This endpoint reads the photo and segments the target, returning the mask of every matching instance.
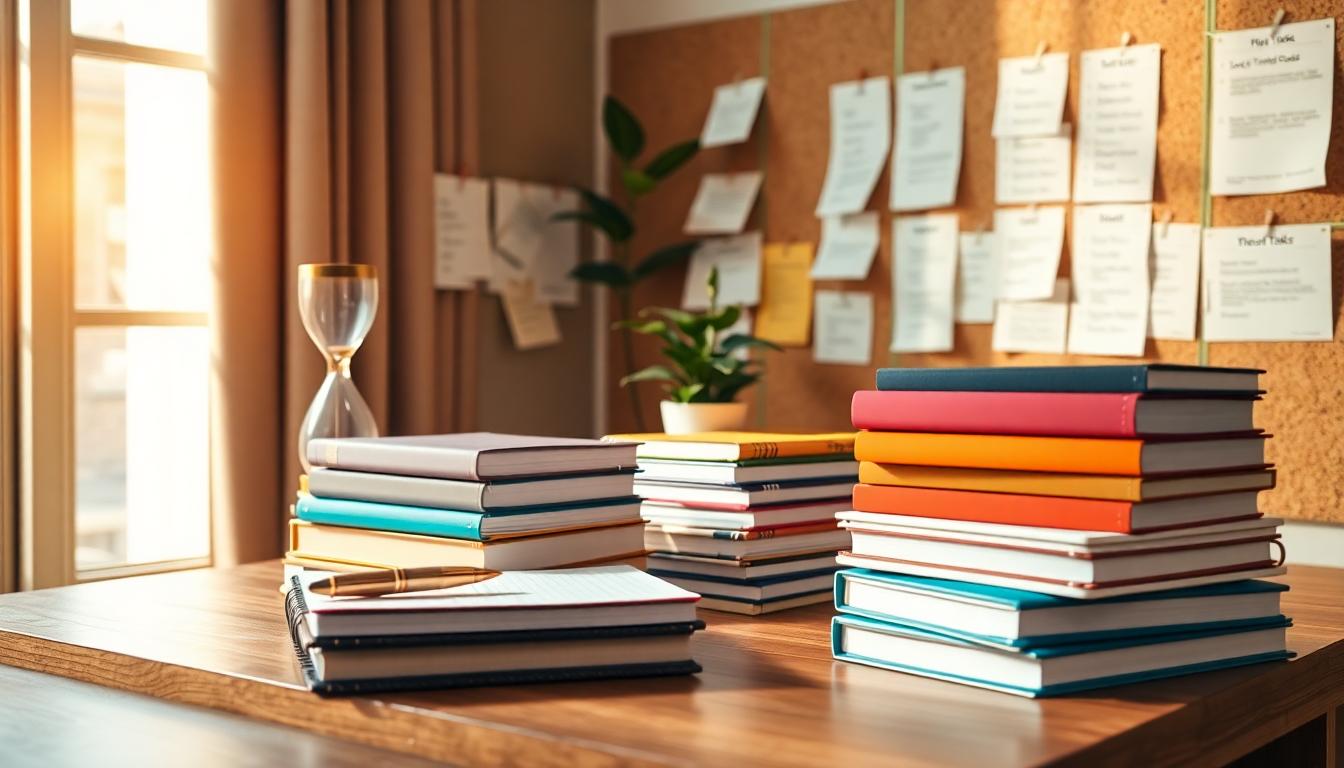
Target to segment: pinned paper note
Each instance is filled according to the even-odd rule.
[[[1051,296],[1047,300],[1033,301],[999,301],[997,305],[991,345],[994,351],[1014,352],[1065,353],[1069,307],[1069,281],[1066,277],[1056,280]]]
[[[579,261],[579,233],[578,222],[571,220],[554,220],[552,216],[560,212],[577,210],[581,205],[580,196],[575,190],[564,188],[550,187],[540,206],[546,218],[546,223],[542,233],[540,250],[534,257],[533,272],[538,298],[555,305],[571,307],[579,305],[580,291],[579,283],[570,276]]]
[[[957,299],[955,320],[960,323],[980,324],[993,323],[996,286],[994,259],[994,233],[960,233],[959,238],[959,258],[957,274]]]
[[[709,308],[707,282],[712,269],[717,268],[719,285],[718,302],[720,307],[736,304],[755,307],[760,300],[762,236],[758,231],[730,237],[715,238],[704,241],[691,257],[683,291],[682,308],[695,310]]]
[[[1069,55],[1062,52],[1042,55],[1000,59],[995,110],[992,127],[992,137],[999,138],[1029,136],[1053,136],[1058,134],[1062,126],[1063,110],[1069,74]]]
[[[994,215],[997,298],[1017,301],[1049,298],[1055,290],[1055,280],[1063,247],[1064,227],[1064,208],[1055,206],[1038,208],[998,209]]]
[[[434,174],[435,207],[435,287],[441,289],[473,289],[477,280],[488,278],[490,273],[489,182],[484,179]]]
[[[1148,263],[1152,221],[1151,204],[1080,205],[1074,208],[1072,279],[1075,301],[1071,307],[1067,348],[1070,353],[1133,356],[1143,355],[1148,321],[1149,282]]]
[[[1320,187],[1326,184],[1325,165],[1331,130],[1336,35],[1334,18],[1280,25],[1272,39],[1269,27],[1215,33],[1213,47],[1210,193],[1217,195],[1236,195],[1278,193]]]
[[[830,157],[822,190],[815,212],[817,216],[832,216],[856,213],[864,209],[884,166],[891,142],[890,79],[881,75],[860,81],[834,84],[830,90]]]
[[[1086,51],[1081,56],[1079,121],[1077,137],[1077,166],[1074,179],[1074,202],[1143,202],[1152,201],[1158,114],[1161,50],[1156,43]]]
[[[918,351],[929,352],[950,351],[953,347],[953,318],[958,236],[958,218],[954,213],[922,216],[896,217],[892,226],[894,265],[892,272],[893,328],[891,351]]]
[[[757,336],[783,346],[806,346],[811,325],[812,299],[812,281],[810,275],[813,257],[813,247],[811,243],[767,244],[762,250],[762,295],[755,322]]]
[[[963,66],[903,75],[898,80],[896,136],[892,159],[891,210],[906,211],[943,207],[955,204],[962,154],[965,72]]]
[[[1070,196],[1071,128],[1070,124],[1064,124],[1056,135],[1036,137],[1012,137],[1000,139],[996,142],[996,202],[1000,204],[1059,202],[1068,201]]]
[[[867,278],[879,245],[879,214],[874,211],[839,217],[823,218],[821,239],[811,276],[817,280],[863,280]]]
[[[1267,232],[1265,226],[1216,228],[1204,230],[1204,338],[1209,341],[1332,341],[1333,330],[1330,228],[1324,224],[1278,225]]]
[[[1201,228],[1198,224],[1176,223],[1160,223],[1153,226],[1150,260],[1150,271],[1153,276],[1151,291],[1149,336],[1153,338],[1191,341],[1195,340],[1198,297],[1201,239]]]
[[[501,293],[510,281],[533,281],[538,299],[567,306],[577,305],[579,298],[578,284],[568,276],[578,262],[578,230],[575,222],[551,220],[556,213],[577,210],[582,203],[574,190],[502,179],[494,179],[495,212],[495,234],[489,285],[492,292]]]
[[[814,350],[813,358],[815,362],[832,364],[867,365],[871,363],[871,356],[874,320],[874,304],[872,293],[819,290],[815,293]]]
[[[755,202],[763,176],[758,170],[740,173],[708,174],[702,177],[697,194],[693,201],[683,230],[690,234],[736,234],[742,232]]]
[[[529,281],[511,281],[506,284],[501,296],[507,323],[516,348],[520,350],[528,350],[558,344],[561,338],[555,314],[551,305],[537,297],[533,284]]]
[[[705,148],[736,144],[747,140],[753,128],[766,87],[766,78],[756,77],[716,87],[708,115],[702,130],[700,145]]]

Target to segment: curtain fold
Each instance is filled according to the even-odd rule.
[[[399,0],[392,4],[355,0],[216,0],[212,4],[212,82],[216,82],[214,120],[217,205],[213,499],[216,563],[227,564],[274,556],[282,552],[284,523],[300,470],[296,448],[298,428],[325,371],[321,356],[304,331],[295,306],[297,265],[309,262],[359,262],[374,265],[381,279],[377,320],[352,364],[354,378],[384,435],[458,430],[470,423],[472,388],[458,385],[473,369],[474,295],[434,290],[433,174],[474,166],[474,145],[461,141],[466,95],[458,64],[468,49],[474,0]]]

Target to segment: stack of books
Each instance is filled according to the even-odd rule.
[[[854,433],[782,434],[744,432],[716,432],[674,436],[659,434],[619,435],[607,439],[640,442],[635,490],[642,499],[649,572],[703,596],[702,608],[753,615],[828,601],[836,568],[835,552],[849,545],[849,534],[837,526],[836,513],[847,509],[858,470],[853,457]]]
[[[852,409],[860,471],[851,509],[838,515],[854,542],[838,562],[853,569],[837,575],[833,646],[836,658],[1034,696],[1285,658],[1287,619],[1279,613],[1280,585],[1252,580],[1283,573],[1277,519],[1261,516],[1256,497],[1276,481],[1263,453],[1267,436],[1253,428],[1260,370],[1161,365],[1047,368],[880,370],[877,391],[856,392]]]
[[[310,588],[331,573],[307,572],[287,578],[286,610],[296,653],[309,687],[322,694],[340,694],[518,683],[684,674],[701,671],[690,655],[690,636],[705,625],[695,617],[696,596],[627,565],[546,571],[511,572],[468,586],[379,597],[327,597]]]
[[[310,469],[305,490],[295,503],[286,565],[329,571],[436,566],[469,566],[503,571],[539,569],[628,560],[643,566],[643,524],[634,490],[635,444],[610,441],[478,433],[400,437],[316,439],[309,444]]]

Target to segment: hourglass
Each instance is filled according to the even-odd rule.
[[[371,411],[350,377],[350,360],[364,339],[374,320],[378,299],[377,278],[373,267],[363,264],[301,264],[298,273],[298,296],[299,312],[306,330],[327,361],[327,374],[307,411],[298,436],[299,457],[305,472],[310,468],[307,453],[308,444],[312,439],[322,437],[375,437],[379,434]]]

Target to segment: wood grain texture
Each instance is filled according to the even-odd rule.
[[[1276,436],[1266,444],[1269,458],[1281,467],[1278,490],[1264,496],[1265,512],[1293,518],[1344,523],[1344,484],[1337,469],[1344,463],[1344,319],[1340,314],[1341,296],[1340,282],[1344,275],[1344,232],[1335,231],[1332,241],[1332,304],[1335,328],[1334,341],[1310,343],[1210,343],[1208,358],[1211,365],[1242,365],[1266,368],[1265,386],[1270,393],[1256,411],[1260,425]],[[1344,68],[1344,6],[1337,0],[1299,0],[1273,4],[1286,10],[1286,22],[1335,17],[1337,34],[1333,125],[1326,165],[1327,187],[1294,193],[1213,198],[1213,226],[1240,226],[1261,224],[1266,208],[1274,211],[1280,223],[1340,222],[1344,217]],[[1216,0],[1216,24],[1221,31],[1266,26],[1273,19],[1271,6],[1249,0]]]
[[[1236,758],[1344,703],[1344,570],[1292,568],[1283,609],[1296,620],[1288,638],[1298,660],[1037,701],[833,661],[828,653],[829,606],[819,606],[756,619],[705,613],[710,628],[696,637],[694,654],[706,670],[696,677],[527,686],[326,699],[301,691],[277,592],[280,565],[272,563],[162,575],[0,596],[0,662],[181,702],[206,706],[429,758],[468,764],[611,765],[771,764],[776,765],[986,765],[1071,764],[1214,765]]]

